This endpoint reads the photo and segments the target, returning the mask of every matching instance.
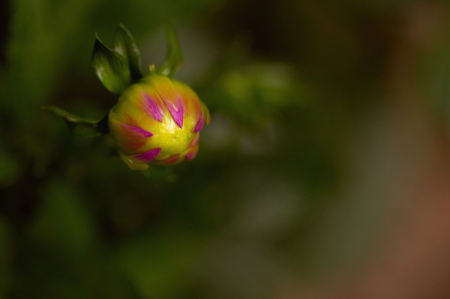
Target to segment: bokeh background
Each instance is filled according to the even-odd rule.
[[[113,0],[13,0],[0,2],[0,298],[206,299],[271,299],[450,298],[450,163],[449,159],[450,99],[450,7],[448,1],[364,0]],[[143,69],[163,61],[166,49],[163,24],[168,20],[175,24],[180,37],[185,63],[176,78],[191,85],[211,110],[211,124],[202,131],[198,158],[173,167],[152,167],[146,172],[129,170],[116,154],[111,137],[83,138],[71,134],[63,120],[40,106],[54,104],[79,115],[101,116],[118,100],[101,85],[90,64],[95,32],[108,45],[118,24],[122,23],[134,34],[143,58]]]

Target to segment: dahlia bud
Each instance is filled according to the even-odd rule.
[[[151,64],[149,74],[143,77],[140,66],[141,60],[139,51],[132,35],[121,23],[114,36],[114,50],[108,47],[100,41],[97,34],[92,57],[92,64],[99,79],[108,90],[120,95],[118,102],[103,119],[90,119],[74,115],[52,105],[43,107],[54,112],[65,119],[74,133],[88,137],[98,136],[109,132],[116,142],[119,154],[124,161],[131,169],[140,170],[146,170],[150,162],[162,165],[171,165],[194,159],[198,151],[198,143],[200,131],[205,123],[209,123],[210,116],[208,110],[191,88],[185,84],[171,79],[182,63],[182,57],[179,42],[173,26],[167,26],[168,54],[165,60],[157,69]]]
[[[207,108],[199,99],[195,92],[188,85],[158,74],[153,71],[138,82],[132,85],[123,92],[117,103],[109,112],[109,125],[111,136],[115,139],[120,156],[131,169],[147,169],[150,162],[162,165],[171,165],[179,163],[185,160],[189,161],[195,158],[198,150],[198,143],[200,131],[205,123],[208,124],[210,116]]]

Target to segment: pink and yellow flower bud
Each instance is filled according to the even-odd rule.
[[[208,124],[210,118],[208,110],[191,88],[185,84],[151,72],[137,83],[130,86],[121,95],[118,102],[109,112],[109,125],[111,134],[116,142],[120,156],[131,169],[142,170],[147,169],[150,162],[162,165],[171,165],[179,163],[185,160],[189,161],[195,158],[198,151],[198,143],[200,131],[205,123]]]

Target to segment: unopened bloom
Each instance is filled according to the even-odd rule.
[[[42,107],[51,110],[65,119],[74,133],[88,137],[98,136],[103,134],[110,133],[116,143],[119,155],[131,169],[140,170],[146,170],[150,162],[162,165],[171,165],[194,159],[198,151],[198,143],[200,132],[204,125],[209,123],[210,116],[208,110],[191,88],[185,84],[171,79],[183,62],[179,42],[174,28],[170,24],[166,28],[168,43],[168,56],[158,68],[150,64],[150,74],[142,76],[140,54],[132,35],[121,23],[114,34],[114,50],[108,47],[100,41],[97,35],[92,56],[92,65],[99,79],[106,88],[113,93],[120,94],[117,104],[102,119],[90,119],[77,116],[55,106]]]
[[[152,72],[142,78],[139,82],[128,87],[120,96],[118,102],[109,112],[109,123],[110,133],[116,142],[119,154],[128,166],[132,169],[146,170],[150,162],[162,165],[170,165],[179,163],[185,160],[189,161],[195,158],[198,151],[199,134],[204,124],[208,124],[210,118],[208,110],[195,93],[188,85],[161,75]]]

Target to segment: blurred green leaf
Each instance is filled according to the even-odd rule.
[[[92,65],[99,79],[108,90],[115,94],[119,94],[131,83],[130,72],[130,68],[127,59],[115,51],[109,48],[102,43],[96,33],[96,39],[92,56]]]
[[[42,109],[53,111],[56,114],[66,119],[71,122],[83,122],[87,123],[94,124],[98,123],[101,119],[93,118],[92,119],[79,116],[70,113],[54,105],[50,105],[48,106],[43,106]]]
[[[141,58],[139,50],[131,33],[127,30],[123,24],[120,24],[115,33],[114,38],[114,50],[125,58],[128,62],[130,70],[130,75],[133,82],[139,81],[142,77],[141,62]]]
[[[161,65],[157,69],[157,73],[165,75],[171,78],[175,75],[177,71],[182,64],[183,63],[183,59],[178,37],[175,28],[172,24],[168,24],[170,25],[166,25],[166,35],[168,42],[168,47],[167,56]]]
[[[70,113],[54,105],[47,106],[43,106],[42,109],[49,110],[60,116],[64,118],[72,132],[77,135],[84,137],[95,137],[104,134],[108,133],[109,129],[107,123],[107,115],[101,118],[87,118],[78,116]]]

